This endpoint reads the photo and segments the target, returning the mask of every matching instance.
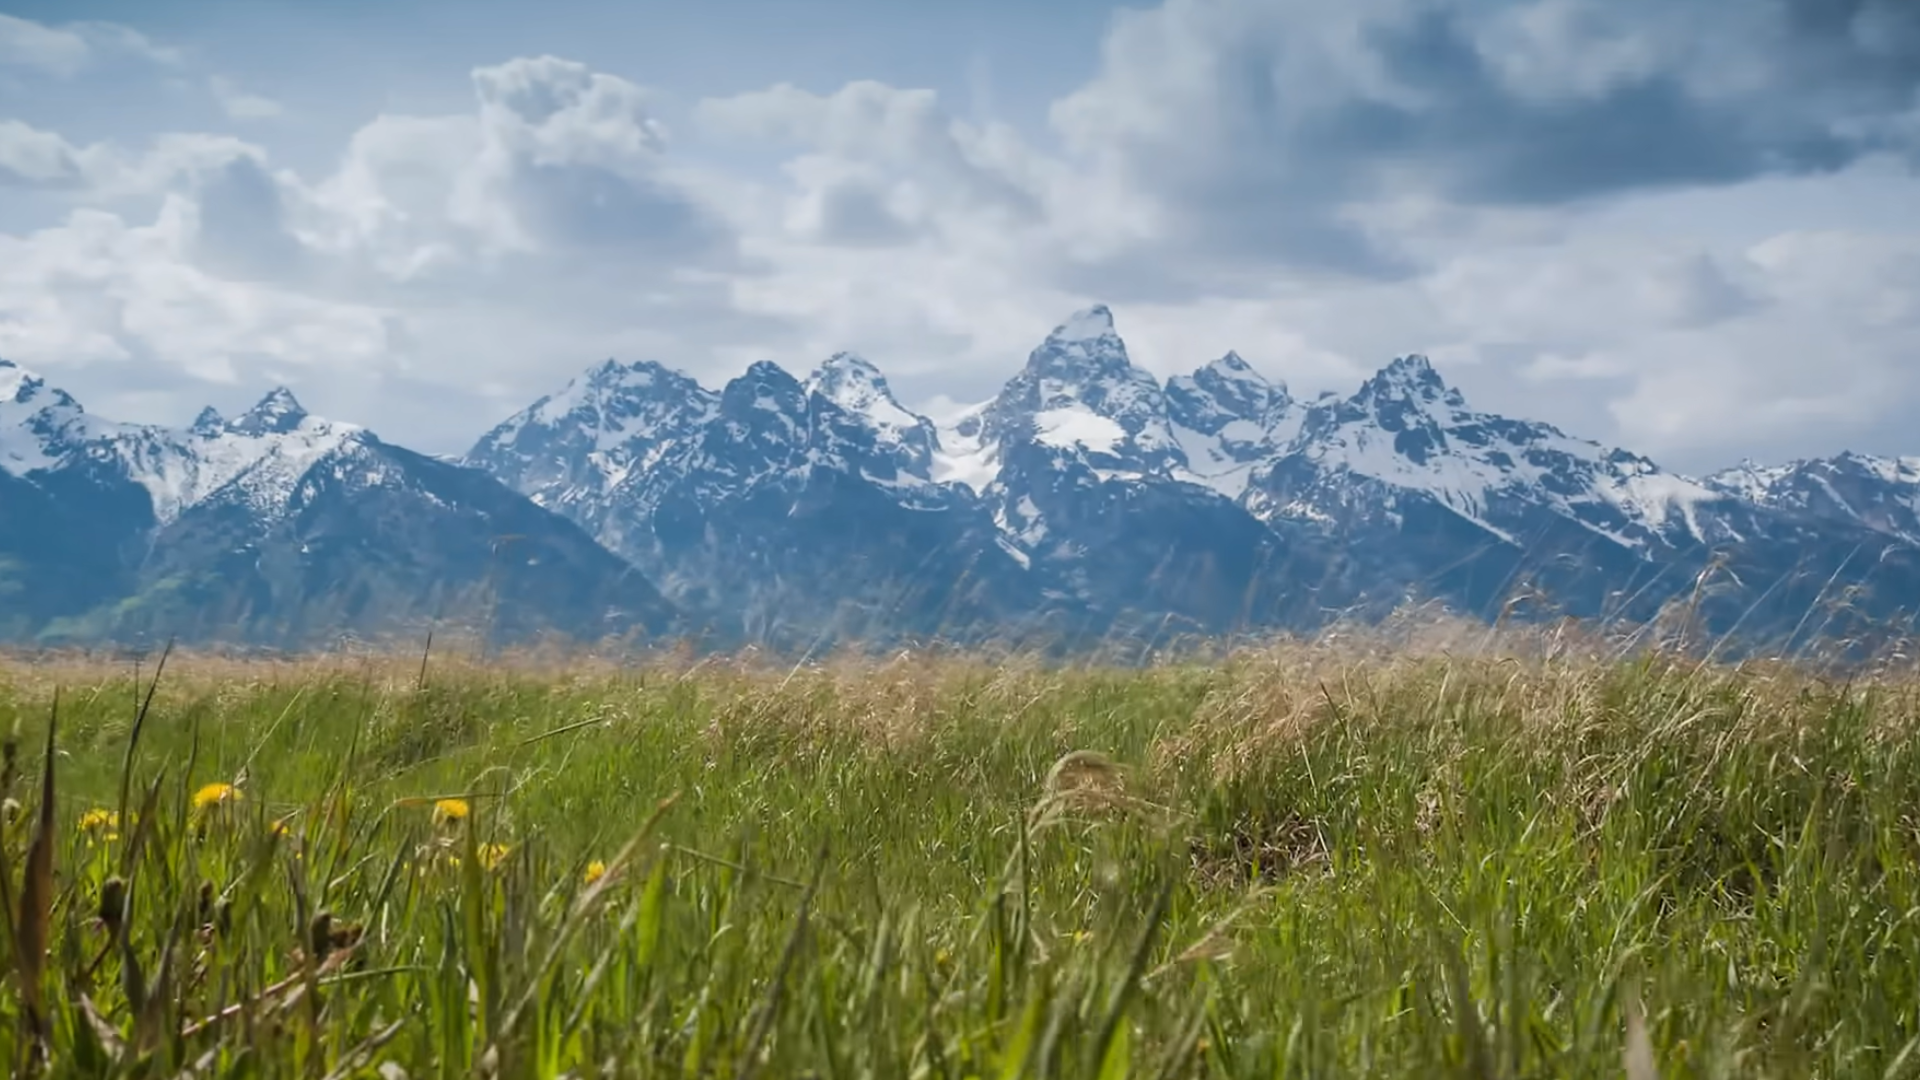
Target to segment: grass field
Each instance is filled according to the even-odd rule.
[[[1920,1077],[1920,681],[1889,675],[1850,684],[1795,671],[1579,654],[1465,659],[1327,645],[1273,647],[1214,664],[1103,672],[933,655],[782,669],[726,664],[327,660],[280,664],[174,657],[138,723],[153,673],[69,660],[0,665],[0,733],[8,730],[0,1055],[13,1075],[199,1077],[1256,1077]],[[52,781],[44,754],[58,690]]]

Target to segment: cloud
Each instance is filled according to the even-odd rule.
[[[280,103],[268,97],[243,90],[233,80],[216,75],[208,78],[208,89],[225,114],[231,119],[243,121],[269,119],[281,116],[284,110]]]
[[[1549,413],[1562,424],[1702,469],[1769,446],[1776,455],[1822,453],[1868,441],[1877,449],[1915,450],[1910,429],[1895,440],[1920,397],[1920,377],[1910,360],[1920,349],[1920,235],[1786,231],[1737,252],[1720,254],[1680,241],[1583,233],[1551,247],[1505,249],[1460,257],[1429,276],[1422,286],[1446,324],[1436,335],[1480,403],[1522,416]]]
[[[545,56],[474,69],[471,111],[429,117],[379,116],[357,130],[335,169],[314,180],[274,164],[264,150],[233,140],[162,140],[142,156],[105,144],[81,147],[22,125],[0,127],[0,174],[97,202],[110,189],[166,193],[151,223],[134,223],[131,210],[80,209],[59,225],[0,240],[0,353],[37,364],[87,398],[144,410],[171,408],[176,423],[241,384],[291,383],[320,407],[439,450],[457,449],[497,414],[510,412],[597,357],[648,354],[699,369],[699,358],[684,355],[689,339],[736,351],[778,328],[774,320],[732,310],[728,283],[750,271],[737,256],[737,237],[705,193],[708,186],[668,156],[669,133],[652,115],[639,85]],[[420,410],[421,387],[439,387],[438,409]]]
[[[718,214],[701,198],[699,181],[684,174],[666,155],[668,132],[649,112],[646,92],[634,84],[552,56],[518,59],[472,71],[476,112],[436,117],[380,116],[354,134],[340,168],[299,196],[309,207],[315,242],[334,250],[358,249],[390,276],[412,279],[459,271],[455,263],[466,255],[485,262],[512,257],[553,260],[579,255],[658,265],[677,259],[718,253],[732,242]]]
[[[1507,4],[1385,0],[1326,5],[1299,0],[1170,0],[1156,9],[1121,13],[1104,44],[1099,75],[1052,107],[1054,127],[1084,159],[1115,172],[1160,201],[1188,255],[1205,253],[1371,274],[1407,273],[1415,269],[1372,244],[1362,223],[1374,206],[1424,197],[1467,206],[1519,207],[1563,204],[1673,186],[1731,184],[1774,173],[1831,172],[1873,152],[1916,149],[1911,123],[1920,105],[1920,9],[1899,0],[1524,0]]]
[[[187,255],[200,222],[198,208],[186,198],[168,195],[153,225],[129,226],[118,215],[94,210],[76,211],[62,224],[20,237],[0,236],[0,355],[68,373],[102,363],[162,367],[208,382],[231,382],[253,361],[297,367],[324,364],[337,374],[378,361],[387,343],[384,316],[375,309],[327,303],[271,286],[217,277],[196,267]]]
[[[1047,179],[1035,171],[1042,163],[1005,130],[958,121],[944,110],[933,91],[896,88],[872,81],[858,81],[824,97],[783,84],[764,91],[702,101],[695,110],[698,121],[710,131],[769,144],[804,147],[807,152],[787,163],[785,170],[795,189],[785,222],[792,234],[829,244],[903,243],[939,232],[1034,226],[1047,218]]]
[[[145,35],[126,26],[105,22],[78,22],[55,27],[0,13],[0,65],[33,69],[59,77],[72,77],[100,60],[118,57],[131,57],[170,67],[179,65],[184,60],[179,50],[157,44]]]
[[[189,133],[158,135],[144,152],[135,153],[105,141],[79,146],[61,136],[12,119],[0,119],[0,189],[11,187],[67,192],[79,197],[107,200],[157,193],[176,184],[223,168],[237,159],[263,157],[261,149],[229,136]]]
[[[717,383],[755,359],[802,367],[840,348],[870,355],[910,400],[978,400],[994,392],[1063,313],[1095,300],[1113,303],[1136,360],[1162,375],[1188,371],[1232,348],[1303,394],[1352,388],[1390,356],[1426,350],[1479,406],[1550,420],[1696,470],[1742,456],[1919,447],[1901,427],[1919,401],[1916,254],[1920,185],[1913,180],[1915,9],[1881,0],[1621,0],[1353,0],[1174,0],[1115,18],[1089,80],[1056,101],[1039,133],[997,121],[977,92],[960,118],[936,91],[859,80],[821,94],[783,84],[697,103],[685,133],[668,129],[649,87],[552,55],[472,68],[466,108],[365,118],[324,169],[293,168],[262,145],[206,135],[85,144],[17,122],[0,123],[0,184],[59,193],[60,221],[0,241],[0,343],[92,395],[186,420],[203,400],[288,380],[319,408],[430,450],[458,450],[485,427],[599,358],[661,359]],[[260,129],[276,152],[298,124]]]

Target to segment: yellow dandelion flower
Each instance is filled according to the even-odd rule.
[[[87,834],[90,842],[98,840],[114,841],[118,839],[119,816],[116,812],[98,808],[85,811],[79,821],[79,829]]]
[[[942,969],[948,968],[952,965],[953,959],[949,950],[943,947],[936,950],[934,959],[936,966]]]
[[[467,819],[470,814],[470,806],[465,800],[457,798],[443,798],[434,803],[433,814],[436,824],[449,824]]]
[[[606,875],[606,864],[600,860],[593,860],[587,864],[583,872],[583,883],[590,886]]]
[[[269,834],[277,838],[286,838],[290,833],[290,818],[282,818],[271,823],[269,827]]]
[[[211,807],[240,800],[242,794],[238,788],[230,784],[219,782],[214,782],[203,786],[194,793],[191,800],[194,810],[205,810]]]
[[[478,858],[482,867],[488,870],[494,870],[504,862],[509,852],[508,846],[500,843],[489,843],[480,846],[478,850]]]
[[[98,831],[105,829],[117,828],[118,822],[118,816],[116,812],[100,808],[87,810],[79,819],[79,827],[85,831]]]

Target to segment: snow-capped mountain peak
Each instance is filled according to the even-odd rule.
[[[982,453],[1013,444],[1039,445],[1054,453],[1078,458],[1102,476],[1167,476],[1185,460],[1169,426],[1165,394],[1154,376],[1133,364],[1104,304],[1074,313],[1029,354],[1028,361],[980,414],[979,443]]]
[[[106,452],[123,464],[130,479],[147,489],[156,519],[164,525],[194,506],[216,499],[238,502],[256,513],[271,515],[284,508],[298,483],[324,458],[372,439],[360,426],[313,416],[283,387],[274,389],[241,415],[226,420],[211,406],[202,410],[187,430],[148,426],[123,426],[105,442]]]
[[[1209,363],[1194,374],[1196,378],[1203,376],[1223,384],[1237,383],[1253,386],[1276,387],[1284,391],[1285,382],[1267,378],[1255,369],[1235,351],[1230,350],[1221,357]]]
[[[1385,486],[1385,490],[1429,497],[1512,544],[1533,526],[1542,511],[1571,520],[1622,546],[1644,554],[1649,542],[1683,546],[1716,538],[1726,530],[1700,509],[1724,497],[1706,486],[1666,471],[1641,456],[1567,435],[1551,425],[1474,412],[1422,354],[1396,359],[1366,381],[1350,399],[1315,402],[1288,456],[1260,477],[1254,497],[1264,514],[1326,518],[1348,509],[1356,489],[1349,479]]]
[[[24,395],[30,392],[30,384],[41,382],[35,374],[10,360],[0,359],[0,401],[16,402],[24,400]]]
[[[673,456],[690,450],[703,426],[719,413],[720,396],[684,373],[649,360],[623,364],[610,358],[569,380],[558,392],[543,396],[481,437],[462,461],[489,472],[545,507],[582,504],[606,497],[622,484],[638,480]]]
[[[1269,380],[1233,351],[1189,374],[1168,379],[1165,392],[1173,429],[1187,459],[1190,478],[1236,499],[1243,491],[1253,468],[1281,452],[1299,432],[1306,411],[1290,395],[1284,383]]]
[[[1104,304],[1096,304],[1075,312],[1049,335],[1049,339],[1064,342],[1088,341],[1117,336],[1111,310]]]
[[[650,360],[625,364],[609,359],[571,380],[558,392],[545,396],[507,422],[502,428],[567,426],[594,433],[595,448],[605,450],[631,439],[650,437],[654,428],[666,419],[665,413],[681,411],[709,412],[716,396],[700,387],[690,376]],[[487,438],[500,436],[500,428]]]
[[[807,388],[837,401],[843,392],[857,396],[891,395],[887,388],[885,377],[875,365],[856,353],[841,351],[833,354],[823,361],[805,381]]]
[[[116,425],[89,416],[73,397],[32,371],[10,361],[0,360],[0,470],[19,476],[39,470],[52,468],[81,449],[84,445],[115,429]]]
[[[939,438],[932,421],[903,407],[892,392],[884,375],[872,364],[856,354],[841,352],[829,357],[804,381],[806,390],[833,403],[869,429],[877,449],[900,456],[896,467],[908,474],[930,479]]]
[[[857,354],[841,352],[828,357],[805,381],[804,386],[808,393],[817,393],[844,409],[871,418],[874,423],[889,431],[930,426],[930,422],[902,406],[892,392],[887,380],[877,367]]]
[[[1707,477],[1707,484],[1715,490],[1757,505],[1861,525],[1920,544],[1920,457],[1889,457],[1847,452],[1828,458],[1800,460],[1783,465],[1765,466],[1749,461]]]
[[[310,415],[290,390],[283,386],[274,388],[250,409],[226,423],[225,428],[230,433],[255,437],[273,434],[286,434],[298,430]]]
[[[1445,381],[1424,354],[1409,354],[1392,361],[1364,384],[1355,399],[1383,409],[1398,404],[1440,405],[1452,410],[1464,410],[1468,407],[1464,396]]]

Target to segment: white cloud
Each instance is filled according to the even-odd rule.
[[[187,258],[200,211],[183,197],[169,195],[151,226],[129,226],[117,214],[78,210],[63,224],[21,237],[0,236],[0,354],[59,372],[77,372],[102,362],[117,366],[111,379],[134,387],[172,371],[216,384],[237,381],[240,372],[263,363],[292,368],[323,366],[330,372],[349,376],[379,362],[389,343],[384,314],[376,309],[329,303],[271,286],[218,278],[196,268]]]
[[[695,116],[709,131],[803,149],[783,170],[792,183],[782,220],[792,238],[829,245],[911,241],[936,237],[943,245],[1003,248],[1010,237],[1039,241],[1043,250],[1022,253],[1063,260],[1103,258],[1148,235],[1154,225],[1148,204],[1031,148],[1007,125],[963,122],[947,112],[933,91],[896,88],[862,80],[824,97],[788,86],[700,102]]]
[[[69,192],[79,197],[106,200],[159,193],[181,181],[197,179],[239,158],[263,158],[261,149],[229,136],[189,133],[157,135],[144,152],[136,153],[106,142],[77,146],[56,133],[39,130],[18,120],[0,119],[0,187],[17,186]]]
[[[641,87],[569,62],[540,57],[474,70],[472,112],[434,117],[378,116],[355,134],[337,168],[315,181],[271,164],[266,152],[231,139],[162,140],[140,158],[106,145],[83,147],[25,128],[0,132],[0,169],[98,197],[109,190],[172,191],[150,225],[101,209],[80,210],[62,224],[5,240],[0,288],[0,353],[35,363],[79,392],[148,409],[170,406],[182,420],[229,383],[292,382],[320,406],[440,450],[457,448],[486,425],[597,357],[643,350],[670,360],[694,333],[717,349],[768,327],[729,308],[725,283],[739,270],[733,234],[666,151],[666,129],[649,115]],[[633,324],[656,319],[677,331],[664,334]],[[550,358],[559,369],[530,366],[532,357]],[[443,408],[419,409],[423,393]]]
[[[208,89],[227,116],[235,120],[253,120],[270,119],[280,116],[284,111],[280,103],[268,97],[243,90],[233,80],[216,75],[208,78]]]
[[[990,395],[1065,312],[1093,300],[1111,302],[1138,361],[1163,375],[1190,370],[1231,348],[1302,393],[1351,388],[1391,355],[1428,351],[1479,405],[1542,418],[1698,469],[1750,454],[1830,452],[1865,440],[1920,453],[1899,426],[1920,402],[1910,358],[1920,353],[1920,224],[1882,211],[1920,193],[1910,173],[1841,166],[1864,136],[1821,142],[1848,123],[1894,132],[1896,65],[1840,32],[1815,26],[1768,68],[1752,19],[1703,0],[1621,11],[1587,0],[1456,6],[1433,0],[1368,0],[1330,6],[1287,0],[1171,0],[1115,20],[1097,75],[1050,112],[1059,143],[1036,142],[982,114],[959,120],[933,91],[856,81],[825,95],[782,85],[697,104],[696,131],[783,155],[776,169],[723,171],[687,158],[639,83],[555,57],[520,58],[471,72],[472,107],[442,115],[377,115],[356,129],[330,169],[295,174],[253,145],[206,136],[165,137],[137,153],[0,123],[0,177],[97,201],[114,192],[173,192],[159,217],[83,212],[49,229],[0,241],[0,356],[11,350],[103,389],[140,369],[139,404],[188,417],[205,394],[309,373],[315,404],[431,450],[457,450],[492,421],[606,355],[664,360],[716,382],[766,357],[799,369],[843,347],[867,353],[914,399]],[[1740,119],[1693,174],[1660,157],[1691,130],[1673,118],[1637,127],[1633,87],[1659,86],[1700,117]],[[1794,72],[1804,95],[1767,123],[1755,119]],[[1717,216],[1647,186],[1721,192]],[[1904,28],[1898,11],[1860,0],[1860,12]],[[1807,191],[1860,191],[1823,210]]]
[[[126,26],[104,22],[78,22],[55,27],[0,13],[0,65],[34,69],[59,77],[72,77],[100,59],[123,56],[134,57],[166,66],[177,66],[184,60],[179,50],[157,44],[143,34]]]

